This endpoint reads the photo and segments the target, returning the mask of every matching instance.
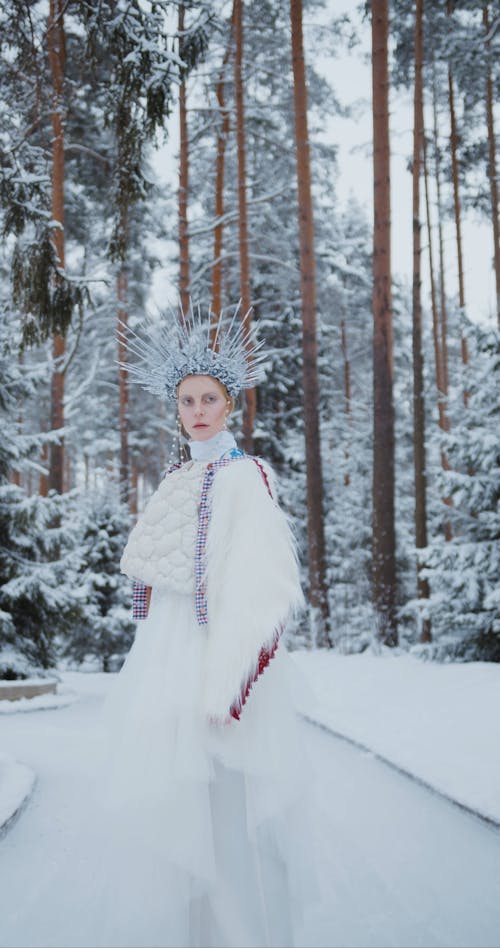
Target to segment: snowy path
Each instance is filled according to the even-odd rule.
[[[321,801],[329,815],[325,820],[324,835],[325,859],[323,869],[330,891],[330,905],[308,921],[303,940],[303,948],[371,948],[376,945],[391,948],[466,948],[500,948],[500,833],[397,773],[367,753],[363,753],[310,724],[304,723],[307,741],[319,772]],[[81,779],[92,756],[100,704],[109,680],[99,675],[75,675],[71,680],[83,696],[77,704],[61,710],[12,715],[0,720],[0,750],[31,766],[39,776],[36,791],[26,810],[0,844],[0,947],[30,946],[29,932],[12,929],[6,922],[11,906],[23,903],[23,893],[36,887],[68,825],[80,791]],[[64,892],[54,892],[53,914],[62,911]]]

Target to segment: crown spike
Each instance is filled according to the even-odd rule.
[[[241,298],[231,317],[226,321],[223,309],[217,317],[208,305],[206,317],[199,302],[195,307],[191,299],[188,312],[184,313],[179,297],[177,312],[171,307],[161,314],[161,323],[148,318],[139,334],[123,323],[119,324],[118,334],[136,361],[119,364],[129,372],[132,380],[154,394],[175,398],[178,385],[187,374],[206,374],[218,379],[232,396],[236,396],[242,388],[254,387],[263,377],[264,355],[260,352],[263,342],[257,340],[254,329],[241,319],[237,322],[241,309]]]

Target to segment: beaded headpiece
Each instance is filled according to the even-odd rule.
[[[125,325],[118,334],[129,350],[138,361],[119,364],[130,373],[131,380],[153,394],[164,397],[176,398],[178,384],[188,375],[208,375],[217,379],[225,386],[230,395],[236,396],[242,388],[252,388],[262,379],[264,355],[258,351],[264,343],[256,341],[255,330],[249,329],[240,312],[240,300],[229,320],[222,313],[215,317],[209,306],[207,315],[203,316],[200,304],[195,307],[191,304],[187,315],[180,309],[176,311],[170,309],[162,313],[160,323],[149,319],[138,334]]]

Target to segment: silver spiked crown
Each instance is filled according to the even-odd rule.
[[[130,375],[131,380],[150,392],[161,397],[176,398],[178,384],[188,375],[208,375],[217,379],[225,386],[230,395],[235,396],[244,388],[253,388],[263,377],[265,356],[260,352],[263,342],[257,341],[254,328],[248,328],[246,320],[241,314],[241,299],[230,318],[226,318],[222,311],[219,316],[214,315],[209,307],[205,317],[199,304],[195,306],[191,303],[187,314],[180,308],[176,311],[170,308],[162,313],[159,322],[148,319],[138,334],[123,324],[118,334],[136,361],[119,363]]]

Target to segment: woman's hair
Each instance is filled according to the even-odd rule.
[[[229,414],[231,414],[234,409],[235,405],[235,401],[234,396],[230,395],[225,385],[217,379],[214,378],[214,380],[218,385],[222,391],[224,395],[226,400],[229,404]]]

